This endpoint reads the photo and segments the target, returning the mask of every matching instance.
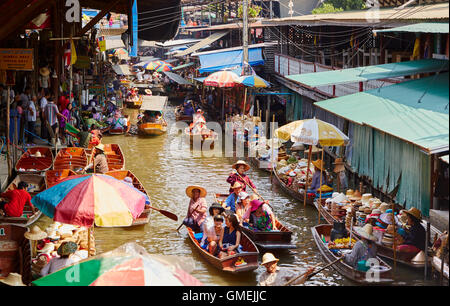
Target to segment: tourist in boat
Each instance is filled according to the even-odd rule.
[[[354,227],[355,230],[361,238],[353,247],[351,253],[344,255],[344,261],[351,266],[356,269],[361,261],[366,261],[371,258],[377,258],[377,248],[375,242],[377,239],[373,234],[373,228],[371,224],[367,224],[362,227]]]
[[[271,216],[267,211],[263,209],[264,202],[257,199],[251,201],[251,211],[249,219],[249,228],[255,231],[270,231],[274,230],[274,221]]]
[[[75,257],[71,256],[77,251],[78,247],[77,243],[70,241],[64,241],[60,246],[57,251],[58,257],[52,258],[42,269],[40,273],[42,277],[62,269],[75,263],[80,260]]]
[[[0,209],[6,216],[11,217],[22,217],[25,205],[29,205],[34,211],[34,207],[31,203],[31,195],[27,192],[28,184],[25,182],[19,182],[17,189],[13,190],[9,190],[5,192],[0,194],[0,198],[4,198],[9,201],[0,201]]]
[[[233,212],[236,212],[236,207],[240,200],[239,195],[241,192],[243,187],[241,183],[237,182],[235,182],[231,189],[234,191],[229,195],[225,201],[225,209],[230,210]]]
[[[321,182],[321,172],[322,174],[322,185],[326,184],[326,174],[323,163],[321,160],[315,160],[317,161],[312,161],[315,170],[313,175],[311,185],[308,187],[311,188],[307,191],[315,193],[321,186],[320,184]]]
[[[241,237],[242,234],[237,216],[235,214],[231,214],[225,218],[226,225],[224,229],[220,238],[219,245],[220,249],[219,258],[224,258],[224,257],[233,255],[240,252],[242,248],[240,245]]]
[[[422,216],[421,211],[414,207],[412,207],[408,210],[403,211],[407,216],[407,222],[402,233],[403,243],[397,246],[397,251],[402,252],[418,253],[426,250],[425,242],[426,232],[424,228],[421,224]]]
[[[106,156],[104,152],[104,144],[100,144],[95,147],[94,148],[93,153],[94,159],[93,163],[92,163],[85,167],[85,171],[89,170],[93,168],[95,169],[94,172],[97,173],[103,174],[109,171],[107,160]]]
[[[249,203],[243,216],[243,218],[247,224],[247,226],[250,219],[250,216],[252,211],[252,207],[251,202],[254,200],[259,200],[259,196],[255,194],[253,194],[248,198]],[[266,200],[267,201],[263,201],[262,207],[263,211],[267,213],[270,217],[271,220],[275,221],[277,219],[276,218],[270,206],[268,201]],[[272,222],[272,230],[277,230],[276,223],[277,222]]]
[[[297,285],[305,283],[309,275],[314,272],[314,267],[308,268],[305,272],[294,270],[290,267],[278,267],[278,263],[279,259],[275,257],[272,253],[265,253],[262,260],[261,265],[267,269],[260,276],[258,282],[258,286],[282,286],[299,275],[303,275],[296,280],[290,285]]]
[[[236,183],[234,182],[239,182],[243,187],[242,186],[242,191],[246,192],[246,188],[248,183],[253,189],[256,193],[256,187],[250,179],[245,173],[246,172],[250,169],[250,167],[245,161],[239,160],[239,161],[234,164],[233,164],[232,168],[234,169],[232,173],[228,176],[227,182],[232,186]],[[230,193],[234,192],[233,191],[231,187],[230,189]]]
[[[241,225],[245,222],[248,223],[249,220],[244,218],[244,216],[248,210],[250,210],[251,207],[250,202],[250,196],[248,193],[244,192],[239,192],[239,197],[240,201],[237,203],[236,208],[236,214]]]
[[[207,194],[206,189],[199,186],[190,186],[186,188],[186,193],[190,200],[186,217],[183,222],[184,225],[191,228],[195,232],[200,232],[202,224],[206,218],[207,204],[205,198]]]
[[[213,223],[213,227],[206,232],[204,230],[202,241],[200,246],[214,256],[219,256],[220,248],[218,247],[220,239],[223,235],[224,229],[224,218],[221,214],[216,214],[212,219]]]

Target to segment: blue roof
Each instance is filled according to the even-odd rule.
[[[199,56],[201,67],[199,70],[200,73],[209,72],[213,72],[218,71],[223,69],[242,65],[243,50],[236,50],[232,51],[228,51],[216,53],[200,55]],[[264,65],[264,60],[262,56],[262,48],[253,48],[249,50],[249,63],[251,66]]]

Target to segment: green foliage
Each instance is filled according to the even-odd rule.
[[[262,7],[254,5],[252,5],[248,7],[248,17],[251,18],[257,18],[259,15],[262,9]],[[243,7],[241,4],[238,9],[238,17],[241,18],[243,17]]]
[[[341,8],[335,8],[332,4],[328,3],[324,3],[322,6],[313,10],[312,9],[312,14],[324,14],[329,13],[340,12],[344,10]]]

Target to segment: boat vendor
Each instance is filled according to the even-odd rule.
[[[245,173],[246,172],[250,169],[250,166],[244,161],[240,160],[233,164],[232,168],[234,169],[232,173],[230,175],[227,180],[228,183],[232,186],[236,183],[234,182],[239,182],[242,186],[242,191],[246,192],[246,188],[248,183],[253,189],[255,193],[256,191],[256,187],[250,179]],[[230,189],[230,193],[234,192],[233,191],[231,187]]]
[[[279,259],[275,257],[272,253],[264,253],[261,265],[267,269],[260,276],[258,282],[258,286],[281,286],[283,285],[295,277],[297,277],[301,271],[296,271],[291,268],[283,267],[278,267],[278,263]],[[315,268],[311,267],[305,272],[304,272],[302,277],[292,283],[292,285],[297,285],[305,283],[309,275],[313,272]]]
[[[19,182],[17,189],[13,190],[9,190],[5,192],[0,194],[0,198],[4,198],[9,201],[0,201],[0,214],[4,213],[7,217],[20,217],[22,216],[25,205],[29,205],[34,211],[34,207],[31,203],[31,195],[27,191],[28,184],[25,182]]]
[[[361,238],[361,240],[357,241],[352,250],[350,254],[345,254],[344,259],[345,262],[356,269],[360,266],[362,261],[366,261],[371,258],[377,258],[377,248],[375,242],[378,240],[376,236],[373,235],[373,228],[371,224],[367,224],[362,227],[354,227],[355,230]],[[365,268],[365,263],[362,264]]]
[[[94,151],[93,154],[94,158],[94,162],[85,167],[84,170],[86,171],[93,168],[95,169],[95,173],[98,173],[103,174],[109,171],[107,160],[106,156],[104,152],[104,144],[100,144],[94,147]]]
[[[240,201],[239,194],[241,193],[243,185],[241,183],[237,182],[235,182],[233,186],[231,188],[233,191],[227,198],[225,201],[225,209],[230,210],[233,212],[236,212],[236,206],[239,201]]]
[[[92,113],[90,113],[87,119],[84,119],[84,120],[86,126],[92,128],[90,127],[94,126],[98,128],[102,129],[104,127],[95,119],[94,118],[94,114]]]
[[[187,116],[193,116],[194,112],[194,111],[191,101],[189,101],[185,103],[183,111],[183,114]]]
[[[320,182],[321,184],[321,172],[322,174],[322,185],[326,183],[326,172],[322,161],[321,160],[317,160],[315,161],[311,161],[314,166],[315,170],[313,175],[311,184],[309,188],[308,192],[314,192],[314,193],[321,187]]]
[[[407,216],[407,223],[402,232],[403,243],[397,246],[397,250],[400,252],[407,252],[416,253],[426,250],[425,242],[426,232],[424,228],[421,224],[422,216],[421,212],[415,207],[412,207],[408,210],[403,211]]]
[[[207,194],[207,190],[202,187],[198,186],[190,186],[186,188],[186,193],[190,200],[186,217],[183,222],[184,225],[191,228],[195,232],[199,232],[201,228],[202,224],[206,218],[207,204],[205,198]]]
[[[55,272],[73,264],[80,260],[75,257],[71,256],[78,250],[78,246],[75,242],[71,241],[64,241],[57,250],[57,254],[61,257],[56,257],[51,259],[48,264],[44,266],[44,267],[41,271],[41,276],[45,276]]]
[[[274,230],[274,221],[272,216],[267,211],[263,209],[264,202],[256,199],[251,202],[251,210],[249,220],[249,228],[255,231],[263,231],[265,232]]]
[[[225,219],[226,225],[224,229],[221,234],[220,240],[219,241],[219,245],[220,249],[219,258],[225,258],[223,257],[234,255],[235,253],[239,253],[242,249],[240,245],[241,237],[242,234],[237,216],[234,214],[229,214]]]
[[[193,119],[194,125],[198,120],[202,119],[205,123],[206,121],[206,120],[203,115],[204,113],[201,109],[197,109],[196,113],[194,114],[193,115]]]

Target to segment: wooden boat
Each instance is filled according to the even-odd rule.
[[[254,231],[246,227],[242,227],[242,229],[255,244],[259,247],[266,249],[293,249],[298,247],[291,243],[292,232],[278,220],[276,220],[276,225],[279,230],[275,231],[266,232]],[[218,203],[223,204],[229,194],[214,194],[215,200]]]
[[[151,206],[151,200],[149,195],[142,184],[138,179],[131,171],[127,170],[117,170],[115,171],[110,171],[105,173],[105,175],[108,175],[120,180],[122,180],[126,178],[124,177],[129,177],[132,179],[134,187],[148,196],[150,203],[146,205],[144,210],[140,216],[136,219],[134,220],[132,225],[130,226],[136,226],[148,224],[150,220],[151,208],[148,207]]]
[[[27,150],[20,158],[17,162],[15,168],[16,172],[26,174],[26,173],[31,174],[38,174],[44,172],[48,170],[52,167],[53,159],[53,154],[50,148],[44,147],[32,147],[27,149]],[[35,155],[38,154],[38,156]]]
[[[197,146],[201,146],[199,148],[203,150],[204,146],[209,144],[209,147],[211,150],[214,149],[215,143],[218,139],[218,135],[216,132],[210,131],[210,134],[192,134],[189,127],[187,128],[186,128],[184,132],[186,139],[188,139],[191,147],[197,148]]]
[[[163,112],[165,107],[168,100],[168,96],[145,96],[140,110],[141,111],[159,112],[161,114],[161,118],[156,122],[147,122],[138,124],[138,130],[141,135],[156,136],[162,135],[167,132],[167,123],[163,116]]]
[[[61,170],[49,170],[45,172],[45,181],[46,187],[47,189],[52,187],[57,184],[62,180],[70,176],[77,175],[77,173],[69,169],[63,169]]]
[[[108,168],[110,171],[115,170],[124,170],[125,168],[125,158],[120,146],[121,145],[115,144],[104,144],[104,148],[105,148],[104,152],[106,156],[108,165]]]
[[[15,178],[8,186],[5,191],[13,190],[17,189],[19,182],[25,182],[29,184],[27,190],[30,194],[33,198],[37,193],[41,192],[46,189],[44,176],[33,174],[18,174]],[[22,217],[14,217],[0,216],[0,224],[12,224],[20,226],[27,227],[31,225],[38,220],[42,213],[41,211],[37,210],[33,211],[33,210],[29,205],[25,205]]]
[[[288,187],[282,180],[279,176],[276,169],[275,168],[273,172],[275,180],[281,188],[284,191],[288,194],[302,203],[304,202],[304,195]],[[313,206],[314,204],[314,199],[309,197],[307,197],[307,202],[306,204]]]
[[[220,259],[218,257],[214,256],[205,250],[200,246],[200,241],[195,238],[194,233],[191,228],[187,228],[188,232],[189,239],[200,254],[205,260],[216,268],[220,270],[225,272],[238,273],[243,272],[252,271],[258,268],[258,257],[259,253],[258,249],[255,244],[251,241],[245,233],[242,233],[241,238],[241,244],[243,248],[243,252],[230,256]],[[235,263],[242,258],[246,263],[245,265],[240,265],[236,266]]]
[[[392,268],[385,262],[381,258],[377,257],[379,264],[375,271],[362,272],[349,265],[342,260],[332,265],[332,266],[337,272],[353,281],[363,284],[378,284],[389,283],[393,281],[392,276]],[[322,240],[322,234],[326,241],[329,241],[331,232],[333,225],[323,224],[311,228],[314,239],[319,250],[327,262],[330,263],[337,260],[338,258],[328,247],[327,243]],[[376,273],[380,277],[375,277]],[[357,240],[356,236],[354,240]]]
[[[27,285],[32,282],[32,272],[31,268],[32,264],[30,241],[23,236],[27,232],[27,228],[22,226],[7,224],[0,224],[0,278],[6,277],[10,273],[17,273],[21,275],[23,283]]]
[[[142,105],[143,100],[142,95],[139,95],[139,99],[135,101],[127,99],[124,100],[125,104],[127,108],[135,109],[139,109]]]
[[[437,257],[438,256],[433,256],[432,261],[432,266],[436,271],[436,273],[441,274],[441,269],[442,263],[441,258]],[[448,280],[449,278],[449,267],[448,263],[444,261],[444,269],[443,277]]]
[[[82,169],[86,167],[88,163],[87,154],[83,148],[73,147],[66,148],[60,149],[57,155],[54,160],[53,165],[53,170],[61,170],[68,169],[76,171]]]
[[[164,120],[164,123],[143,123],[139,125],[138,126],[138,130],[141,135],[155,136],[159,136],[165,134],[167,131],[167,124]]]
[[[131,124],[129,120],[127,120],[127,128],[108,128],[107,131],[110,135],[122,135],[126,133],[129,128],[130,128]]]
[[[248,157],[249,164],[251,164],[251,165],[259,170],[263,171],[267,173],[271,173],[270,162],[266,161],[259,160],[257,157]]]
[[[187,115],[181,114],[181,111],[179,107],[177,107],[174,112],[175,112],[175,115],[176,121],[182,121],[188,123],[192,122],[193,120],[193,116],[191,115]]]

